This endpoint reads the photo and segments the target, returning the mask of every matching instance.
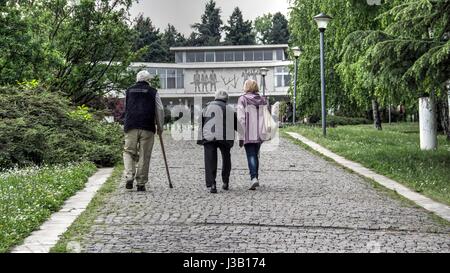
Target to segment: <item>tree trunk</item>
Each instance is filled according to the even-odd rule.
[[[377,101],[378,100],[374,100],[376,99],[372,100],[372,107],[374,123],[375,128],[379,130],[382,130],[381,117],[379,109],[379,105]]]
[[[450,125],[449,108],[449,104],[447,96],[443,96],[445,97],[439,99],[437,103],[438,124],[438,129],[446,135],[448,140],[450,141]]]

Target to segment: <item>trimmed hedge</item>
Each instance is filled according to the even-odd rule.
[[[341,117],[343,116],[333,116],[329,115],[331,116],[327,116],[327,122],[328,126],[332,127],[348,125],[354,125],[369,124],[373,123],[370,120],[363,118]],[[320,120],[316,123],[321,124],[322,120]]]
[[[40,226],[50,215],[61,207],[64,201],[83,188],[88,179],[96,171],[96,167],[93,163],[87,162],[82,163],[47,167],[35,167],[23,169],[12,169],[7,172],[0,173],[0,253],[6,252],[14,245],[18,244],[34,230]]]
[[[71,107],[69,101],[60,95],[43,91],[25,91],[2,88],[0,92],[0,169],[6,169],[14,167],[48,164],[58,164],[70,162],[91,161],[100,166],[114,166],[121,158],[123,138],[123,132],[120,126],[116,124],[109,124],[95,120],[83,112],[79,115],[76,110]]]

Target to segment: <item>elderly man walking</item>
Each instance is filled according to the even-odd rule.
[[[126,91],[124,128],[125,134],[125,144],[123,156],[124,160],[126,181],[126,188],[131,190],[136,179],[137,187],[137,191],[146,191],[145,187],[148,182],[149,168],[154,142],[155,133],[162,134],[164,122],[164,108],[157,90],[150,86],[151,74],[147,71],[142,71],[137,74],[137,83],[131,87]]]

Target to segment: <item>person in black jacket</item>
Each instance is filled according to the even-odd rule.
[[[209,188],[211,193],[217,193],[216,181],[217,171],[217,150],[220,149],[222,156],[222,173],[223,189],[228,191],[231,168],[231,156],[230,151],[234,144],[235,136],[235,132],[237,129],[237,118],[235,110],[227,104],[228,100],[228,95],[226,91],[218,91],[215,95],[215,100],[207,105],[203,110],[200,124],[201,124],[200,136],[197,144],[204,146],[205,174],[207,188]]]
[[[154,137],[155,133],[162,134],[164,122],[164,108],[157,90],[150,86],[151,74],[145,70],[137,73],[137,83],[131,87],[126,91],[124,121],[125,143],[123,156],[125,169],[126,185],[126,189],[132,189],[135,178],[136,179],[138,191],[146,191],[145,186],[148,182],[149,171],[149,167],[154,141]]]

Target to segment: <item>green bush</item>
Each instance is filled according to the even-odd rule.
[[[0,170],[19,166],[66,163],[66,162],[91,161],[100,166],[112,166],[120,160],[122,147],[123,135],[121,127],[116,124],[108,124],[92,119],[86,108],[75,109],[71,107],[69,101],[57,94],[40,90],[26,91],[2,88],[0,94]]]
[[[353,125],[370,124],[371,122],[370,120],[363,118],[341,117],[343,116],[333,116],[329,115],[331,116],[327,116],[327,122],[328,126],[332,127],[348,125]],[[322,120],[320,120],[316,123],[321,124]]]
[[[57,165],[50,167],[35,167],[23,169],[10,169],[8,172],[0,173],[0,253],[8,251],[10,247],[19,243],[34,230],[40,226],[52,213],[60,208],[65,200],[83,188],[89,177],[95,172],[96,168],[94,164],[89,162],[75,164]]]

